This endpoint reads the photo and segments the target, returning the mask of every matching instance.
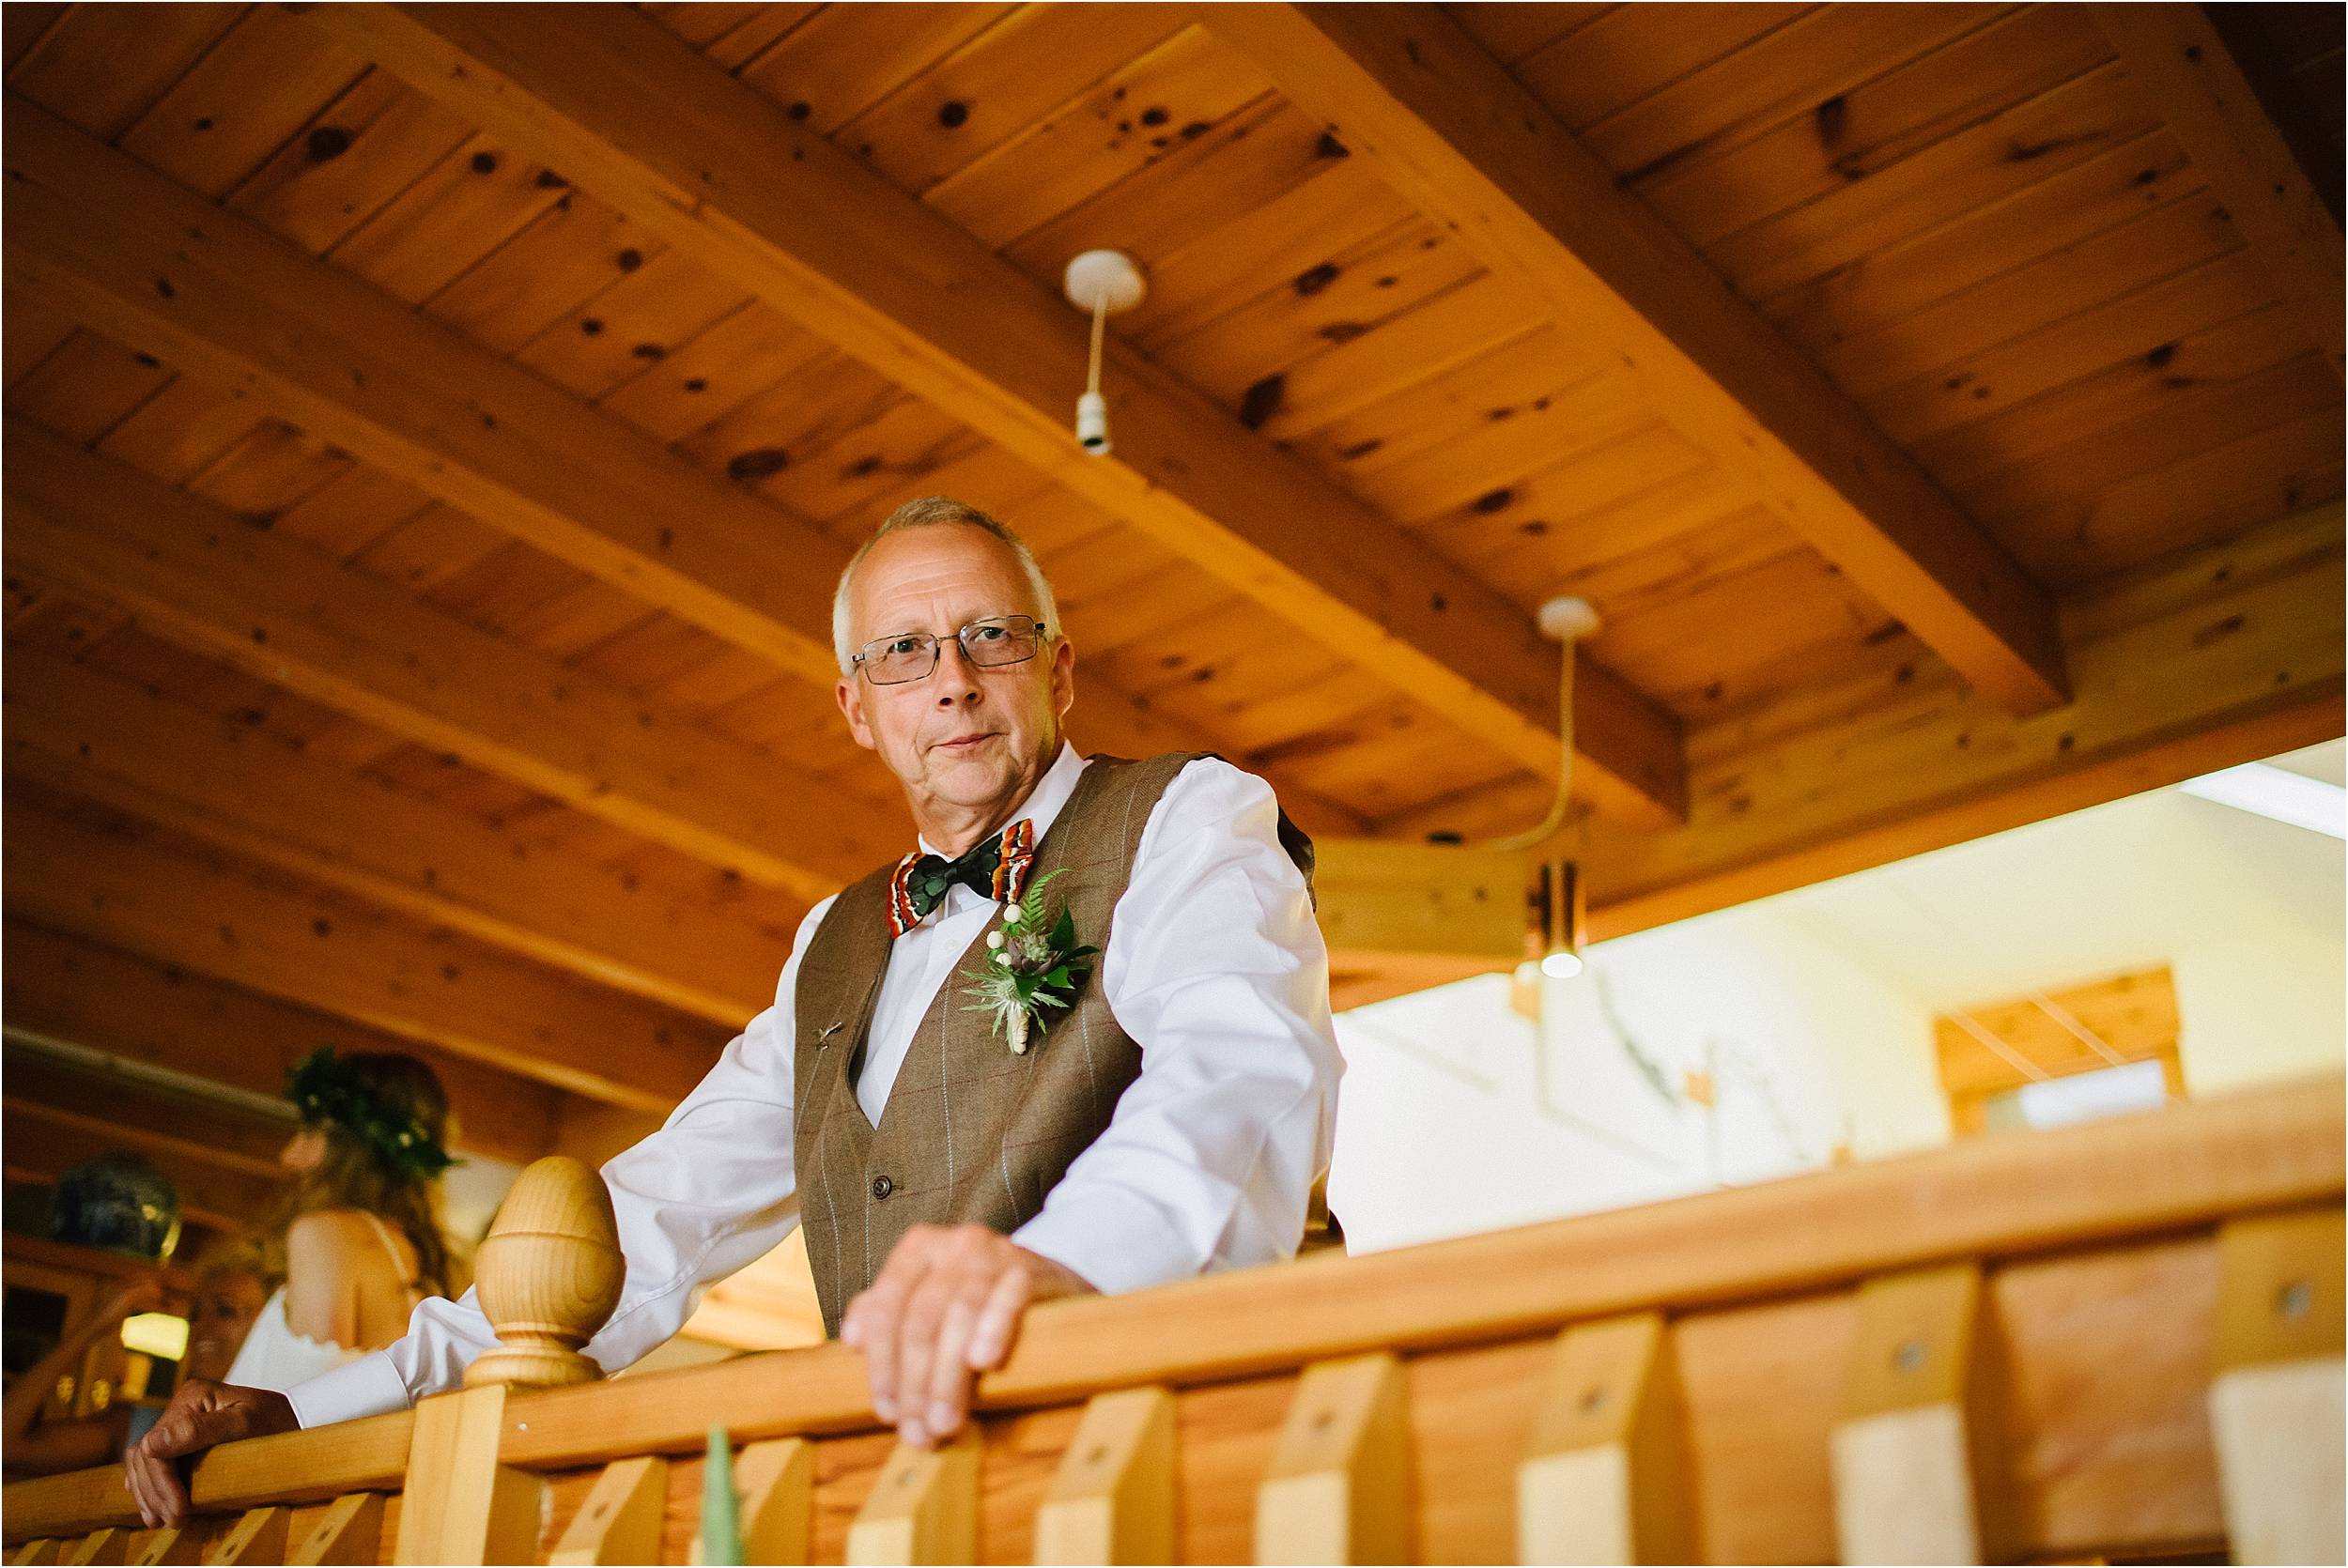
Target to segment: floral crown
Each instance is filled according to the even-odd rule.
[[[391,1170],[425,1180],[438,1176],[456,1161],[418,1118],[393,1106],[362,1080],[350,1064],[337,1059],[333,1046],[322,1046],[296,1065],[287,1076],[286,1096],[296,1104],[305,1123],[331,1122],[350,1132]]]

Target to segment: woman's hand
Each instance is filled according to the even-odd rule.
[[[178,1462],[222,1442],[296,1430],[300,1423],[284,1393],[195,1379],[178,1389],[149,1433],[125,1453],[125,1485],[131,1491],[146,1527],[178,1526],[187,1518],[189,1499]]]

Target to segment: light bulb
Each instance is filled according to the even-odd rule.
[[[1583,971],[1583,965],[1582,959],[1570,950],[1559,948],[1550,952],[1542,959],[1540,966],[1543,974],[1552,978],[1565,979],[1576,976]]]

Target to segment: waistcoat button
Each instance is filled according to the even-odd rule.
[[[886,1174],[873,1177],[870,1188],[873,1197],[877,1200],[884,1200],[889,1196],[893,1191],[893,1181]]]

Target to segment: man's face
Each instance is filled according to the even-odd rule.
[[[927,679],[876,685],[857,672],[839,682],[838,699],[857,744],[874,751],[917,801],[982,810],[1032,786],[1059,746],[1059,721],[1074,698],[1074,652],[1055,625],[1034,658],[1015,665],[981,667],[968,662],[953,635],[973,621],[1012,614],[1042,616],[1011,548],[981,529],[949,524],[905,530],[879,541],[857,568],[850,594],[851,647],[910,632],[925,632],[939,639],[938,663]]]

